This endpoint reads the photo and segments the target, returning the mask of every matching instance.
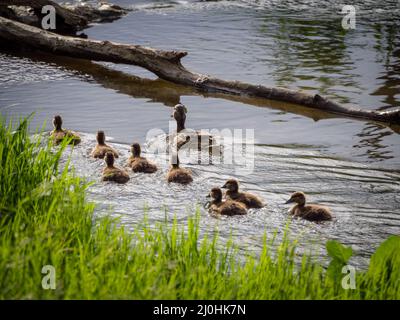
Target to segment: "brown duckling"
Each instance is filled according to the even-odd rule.
[[[103,169],[103,174],[102,181],[111,181],[119,183],[124,183],[128,182],[130,178],[127,172],[126,172],[122,169],[118,168],[114,166],[114,156],[112,152],[107,152],[104,158],[107,166]]]
[[[118,152],[110,146],[105,143],[105,135],[104,131],[98,131],[96,136],[97,144],[92,151],[91,156],[95,158],[98,158],[103,159],[105,156],[107,152],[111,152],[114,156],[114,158],[118,158],[119,156]]]
[[[54,130],[50,132],[50,136],[52,137],[54,144],[58,145],[59,144],[65,139],[63,138],[71,138],[70,144],[76,145],[80,143],[82,141],[81,140],[80,136],[76,133],[72,131],[65,129],[62,128],[62,119],[60,115],[56,115],[55,117],[54,115],[53,122]]]
[[[306,204],[306,198],[304,192],[294,192],[291,197],[285,204],[292,203],[297,203],[289,211],[290,214],[296,217],[300,217],[307,220],[312,221],[324,221],[332,219],[332,215],[330,209],[326,207],[320,205],[314,204]]]
[[[167,180],[169,183],[174,182],[174,183],[187,184],[191,183],[193,180],[190,170],[184,168],[180,168],[179,165],[179,158],[176,152],[171,158],[171,166],[167,174]]]
[[[230,216],[237,215],[243,215],[247,214],[247,210],[245,205],[239,202],[232,200],[228,200],[222,201],[222,192],[220,188],[213,188],[208,196],[212,198],[209,209],[211,213]]]
[[[223,188],[227,188],[226,195],[226,199],[234,200],[242,203],[248,208],[260,208],[264,207],[262,200],[258,197],[254,195],[247,192],[239,192],[239,184],[237,180],[233,179],[229,179],[222,187]]]
[[[128,160],[128,166],[132,168],[133,172],[152,173],[156,172],[157,170],[157,166],[153,163],[149,161],[145,158],[141,156],[141,148],[139,143],[134,143],[131,145],[131,149],[132,155]]]

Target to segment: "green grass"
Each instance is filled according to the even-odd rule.
[[[344,275],[340,272],[352,254],[351,250],[332,240],[326,244],[332,260],[327,270],[307,256],[300,257],[300,263],[296,263],[295,249],[296,244],[286,239],[275,249],[270,249],[266,242],[260,257],[249,256],[240,260],[233,244],[227,242],[225,250],[217,249],[217,235],[199,240],[199,214],[190,219],[186,228],[164,224],[150,228],[145,221],[133,232],[128,232],[108,218],[93,219],[94,205],[86,200],[87,183],[74,175],[68,165],[61,170],[58,165],[62,152],[66,152],[66,142],[55,149],[43,141],[35,141],[28,135],[28,121],[23,119],[15,129],[1,119],[0,130],[0,299],[7,299],[251,299],[400,299],[400,237],[393,236],[383,243],[372,257],[368,270],[356,272],[356,289],[344,290],[340,284]],[[53,265],[56,271],[56,290],[46,290],[42,288],[42,269],[43,265]]]

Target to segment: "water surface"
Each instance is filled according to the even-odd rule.
[[[199,93],[194,90],[161,81],[145,70],[132,66],[90,62],[30,52],[19,53],[2,50],[0,54],[0,110],[3,115],[17,117],[36,112],[31,126],[33,131],[47,121],[45,129],[51,129],[51,119],[54,114],[62,114],[66,127],[82,132],[85,140],[73,153],[73,162],[78,172],[98,182],[90,189],[90,196],[100,203],[98,213],[109,213],[110,204],[114,213],[121,215],[123,223],[133,226],[142,219],[144,206],[148,206],[150,220],[154,222],[164,219],[166,209],[169,215],[175,213],[182,221],[193,212],[197,202],[201,206],[209,189],[234,176],[240,180],[244,189],[257,193],[269,203],[266,209],[253,211],[246,217],[213,219],[202,209],[202,229],[219,228],[226,239],[232,230],[238,243],[249,249],[260,249],[264,231],[283,230],[287,220],[287,207],[282,204],[294,190],[303,190],[314,200],[330,206],[337,217],[332,223],[319,225],[297,220],[290,224],[294,235],[302,235],[302,243],[313,242],[322,243],[328,239],[337,239],[352,246],[360,257],[355,263],[363,264],[375,247],[389,235],[400,233],[400,151],[399,128],[365,121],[343,118],[283,103]],[[112,23],[94,25],[84,31],[91,38],[146,45],[158,48],[185,50],[190,53],[182,62],[190,69],[222,78],[304,90],[324,95],[337,102],[372,109],[385,109],[400,106],[400,64],[399,25],[400,9],[398,1],[356,1],[357,19],[356,29],[346,31],[341,28],[340,1],[129,1],[121,0],[113,2],[133,8],[128,15]],[[162,156],[151,155],[163,170],[151,176],[132,175],[131,183],[126,186],[99,183],[102,162],[88,159],[87,154],[93,145],[95,131],[103,129],[113,142],[127,157],[128,145],[134,141],[145,142],[148,131],[153,128],[168,130],[172,106],[180,101],[189,108],[187,126],[199,129],[255,129],[255,168],[251,174],[238,174],[232,165],[199,165],[194,161],[188,164],[195,174],[195,183],[187,188],[166,185],[164,177],[167,165]]]

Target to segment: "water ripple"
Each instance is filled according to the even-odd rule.
[[[103,161],[89,158],[89,153],[95,142],[95,135],[83,134],[82,144],[75,148],[72,153],[65,153],[64,162],[70,155],[77,174],[96,182],[89,188],[90,199],[98,203],[96,214],[111,214],[121,218],[121,223],[130,228],[136,226],[142,222],[146,212],[149,221],[153,226],[158,222],[172,219],[175,215],[179,223],[183,224],[199,208],[201,215],[201,232],[219,230],[222,242],[229,239],[231,235],[242,250],[250,250],[257,253],[262,247],[262,240],[265,232],[270,239],[277,230],[278,238],[282,237],[289,219],[287,212],[289,208],[283,204],[292,191],[299,190],[306,192],[311,200],[330,206],[335,215],[334,221],[327,223],[317,224],[297,219],[291,221],[289,227],[292,237],[301,239],[299,253],[313,248],[313,252],[321,251],[324,257],[323,244],[329,239],[336,239],[354,248],[358,256],[353,263],[364,267],[366,259],[389,234],[400,234],[400,204],[397,198],[400,191],[400,173],[371,168],[359,163],[332,158],[313,150],[298,148],[293,149],[269,146],[256,146],[255,151],[255,166],[253,174],[233,175],[233,165],[208,165],[186,164],[194,173],[194,183],[188,186],[168,184],[165,179],[166,172],[168,168],[167,157],[159,154],[143,154],[158,164],[160,170],[151,175],[135,174],[131,172],[131,181],[125,185],[100,182]],[[213,218],[203,207],[207,193],[213,186],[221,186],[228,177],[240,178],[242,189],[258,194],[266,200],[268,207],[258,210],[252,209],[247,216]],[[109,138],[109,142],[120,151],[121,155],[117,164],[123,167],[129,155],[129,145],[114,143]],[[323,157],[324,164],[320,165]]]

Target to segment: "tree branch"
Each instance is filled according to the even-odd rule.
[[[292,103],[327,112],[352,117],[382,122],[390,124],[400,124],[400,110],[379,111],[343,106],[317,95],[313,95],[303,92],[279,88],[275,88],[245,83],[237,81],[227,81],[189,71],[181,63],[181,58],[188,54],[182,51],[165,51],[137,45],[122,44],[108,41],[91,40],[59,35],[41,29],[0,17],[0,39],[9,41],[56,54],[90,60],[129,64],[142,67],[156,74],[159,78],[179,84],[190,86],[206,92],[213,92],[275,100]]]

